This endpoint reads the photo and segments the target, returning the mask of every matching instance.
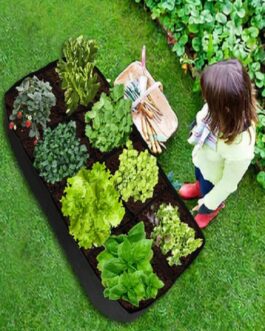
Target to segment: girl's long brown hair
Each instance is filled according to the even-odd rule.
[[[253,123],[257,123],[256,102],[255,91],[253,87],[249,76],[246,70],[239,61],[235,59],[222,61],[208,66],[203,72],[200,80],[203,96],[207,103],[209,111],[207,116],[207,120],[212,131],[216,134],[220,133],[222,139],[224,139],[226,143],[231,143],[239,133],[250,127]]]

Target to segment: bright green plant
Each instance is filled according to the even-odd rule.
[[[99,101],[93,106],[92,111],[87,111],[85,118],[88,124],[86,127],[86,134],[92,145],[97,148],[102,152],[110,151],[115,148],[124,145],[128,139],[132,129],[131,101],[124,98],[124,85],[117,85],[110,90],[110,95],[108,96],[104,93],[102,93]]]
[[[65,124],[60,124],[54,129],[49,128],[44,131],[43,138],[36,146],[34,152],[34,165],[39,171],[41,176],[49,183],[55,183],[67,177],[72,176],[85,164],[89,156],[85,145],[81,145],[76,136],[76,123],[72,121]]]
[[[10,116],[10,119],[14,125],[15,122],[21,123],[22,127],[30,128],[29,135],[31,137],[36,137],[38,140],[40,135],[39,133],[38,124],[45,130],[51,111],[51,107],[55,106],[56,102],[56,98],[52,92],[52,88],[49,83],[38,79],[35,75],[24,79],[21,84],[17,87],[18,95],[14,102],[12,113]]]
[[[186,224],[180,221],[177,207],[173,207],[171,204],[167,205],[166,204],[162,204],[156,213],[155,218],[158,225],[154,229],[152,233],[152,237],[156,245],[160,246],[161,250],[164,255],[170,253],[170,256],[166,258],[170,266],[176,265],[180,265],[181,263],[180,259],[190,254],[202,245],[202,239],[195,239],[195,231]]]
[[[58,61],[57,69],[56,69],[62,81],[62,87],[65,91],[65,98],[67,106],[67,113],[70,114],[76,110],[79,104],[87,106],[95,97],[99,87],[98,78],[94,71],[95,59],[98,48],[96,42],[93,40],[89,40],[80,35],[78,38],[70,38],[65,44],[63,48],[63,54],[65,58]]]
[[[158,174],[159,170],[157,164],[156,158],[153,156],[146,150],[143,152],[139,152],[133,148],[131,141],[128,141],[125,148],[120,156],[119,155],[120,164],[119,168],[114,175],[117,188],[121,195],[124,201],[128,201],[131,196],[134,201],[138,201],[145,202],[147,199],[152,197],[155,185],[158,183]]]
[[[69,217],[70,221],[70,225],[69,229],[70,233],[78,242],[79,246],[87,249],[93,246],[101,246],[107,240],[110,235],[112,227],[116,227],[121,221],[125,213],[120,197],[114,186],[113,178],[110,173],[106,168],[104,164],[95,163],[91,171],[83,168],[73,177],[67,180],[68,184],[64,192],[65,196],[61,198],[62,206],[62,211],[63,215]]]
[[[138,307],[140,301],[156,297],[159,289],[163,287],[163,283],[153,271],[151,263],[150,263],[153,256],[152,245],[152,240],[146,239],[143,221],[133,227],[128,233],[128,235],[111,236],[106,242],[104,246],[106,249],[97,256],[98,264],[98,268],[101,272],[102,283],[105,287],[104,296],[112,300],[123,299]]]

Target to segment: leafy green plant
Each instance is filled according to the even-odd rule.
[[[162,204],[156,213],[155,217],[158,224],[154,229],[152,233],[152,237],[154,240],[156,245],[160,246],[161,250],[164,255],[170,253],[170,256],[167,257],[167,260],[170,266],[176,265],[180,265],[181,263],[180,259],[190,254],[202,245],[202,239],[195,239],[195,231],[186,224],[180,221],[178,211],[178,209],[170,204],[168,205]]]
[[[40,135],[39,133],[38,126],[39,124],[45,130],[51,111],[51,107],[55,106],[56,102],[56,98],[52,92],[52,88],[49,83],[38,79],[35,75],[24,79],[21,84],[17,87],[18,95],[14,102],[12,113],[10,116],[10,118],[12,125],[10,126],[14,127],[15,123],[21,123],[22,127],[30,128],[29,135],[31,137],[36,137],[38,140]]]
[[[65,91],[65,98],[67,106],[67,113],[70,114],[76,110],[79,104],[87,106],[95,97],[99,87],[98,78],[96,74],[94,73],[95,59],[97,53],[98,47],[94,40],[89,40],[80,35],[78,38],[70,38],[65,44],[63,48],[63,54],[65,59],[59,59],[56,71],[57,71],[62,81],[62,87]]]
[[[205,65],[236,56],[248,69],[252,79],[254,80],[262,95],[265,96],[265,82],[264,73],[260,69],[260,65],[265,61],[265,51],[261,36],[264,32],[265,22],[265,9],[264,0],[237,0],[233,1],[229,0],[224,1],[208,0],[204,1],[200,0],[145,0],[144,2],[151,11],[153,19],[159,19],[164,28],[168,31],[175,41],[173,51],[179,56],[182,63],[192,64],[194,68],[192,71],[196,78]],[[198,77],[194,86],[198,89]]]
[[[92,145],[97,148],[102,152],[110,151],[115,148],[124,145],[128,139],[132,129],[131,101],[124,98],[124,85],[117,85],[110,90],[110,95],[108,96],[104,93],[102,93],[99,101],[93,106],[92,111],[87,111],[85,118],[88,124],[86,127],[86,134]],[[92,123],[90,123],[92,119]]]
[[[81,145],[79,141],[76,137],[76,126],[75,122],[71,121],[65,124],[60,124],[54,129],[49,128],[44,131],[43,138],[36,146],[34,152],[34,165],[39,171],[41,176],[49,183],[55,183],[67,177],[72,176],[85,164],[89,156],[85,145]]]
[[[128,201],[131,196],[134,201],[138,201],[145,202],[147,199],[152,197],[155,185],[158,183],[158,168],[156,158],[150,154],[147,150],[139,153],[137,150],[133,149],[132,142],[128,141],[125,148],[122,153],[119,157],[120,165],[114,176],[117,188],[121,195],[124,201]]]
[[[106,242],[104,246],[106,249],[97,256],[98,264],[98,268],[101,272],[102,283],[105,287],[104,296],[112,300],[123,299],[138,307],[140,301],[156,297],[159,289],[163,287],[163,283],[153,271],[151,263],[150,263],[153,256],[152,245],[152,240],[146,239],[143,221],[133,227],[128,233],[128,235],[111,236]]]
[[[116,227],[121,221],[125,213],[119,194],[115,188],[113,178],[104,165],[97,162],[93,166],[92,170],[88,170],[83,167],[74,177],[66,179],[68,184],[64,192],[65,195],[61,199],[63,215],[69,217],[70,221],[69,232],[78,242],[79,246],[87,249],[93,246],[101,246],[107,240],[110,235],[111,227]]]

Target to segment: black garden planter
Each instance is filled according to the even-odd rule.
[[[68,221],[62,214],[60,210],[60,200],[65,184],[65,180],[56,185],[49,185],[40,177],[37,171],[33,166],[33,141],[27,137],[27,129],[8,130],[8,120],[16,94],[16,88],[22,81],[21,79],[6,92],[5,97],[6,116],[4,125],[14,153],[22,171],[46,215],[52,228],[83,287],[94,306],[105,315],[114,320],[125,322],[132,321],[144,312],[149,306],[169,289],[180,275],[191,263],[196,257],[204,246],[205,240],[201,231],[198,227],[189,211],[174,189],[161,168],[159,166],[159,182],[154,192],[154,196],[144,204],[129,202],[124,204],[126,211],[125,217],[119,228],[113,229],[114,233],[125,233],[140,220],[144,221],[147,238],[151,234],[152,226],[148,219],[147,214],[162,202],[166,202],[178,206],[181,220],[186,223],[196,231],[196,238],[203,238],[203,245],[193,253],[183,259],[181,266],[169,267],[159,248],[154,247],[154,257],[152,263],[154,270],[166,285],[160,290],[156,299],[144,301],[136,308],[122,300],[114,301],[104,298],[103,293],[104,288],[101,284],[100,274],[96,267],[96,256],[101,250],[100,248],[88,250],[80,249],[68,231]],[[52,111],[50,127],[54,127],[60,122],[69,120],[65,114],[65,106],[63,96],[63,92],[60,88],[60,83],[55,71],[57,60],[28,76],[35,75],[39,78],[50,82],[58,102]],[[117,149],[109,153],[102,153],[92,148],[84,134],[84,113],[91,108],[92,104],[87,107],[80,107],[73,117],[77,124],[77,134],[81,141],[87,145],[91,157],[87,167],[91,167],[94,161],[105,162],[110,171],[114,172],[118,166],[118,157],[122,149]],[[134,127],[131,138],[136,149],[141,150],[148,148],[138,132]],[[109,85],[103,75],[96,69],[101,85],[101,91],[108,91]]]

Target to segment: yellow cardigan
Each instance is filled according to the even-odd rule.
[[[234,141],[230,144],[226,144],[222,139],[218,138],[216,147],[216,151],[204,144],[203,147],[195,146],[192,153],[192,159],[195,166],[199,168],[204,178],[215,185],[211,191],[198,201],[200,207],[203,203],[208,209],[215,210],[232,192],[236,191],[238,184],[247,170],[254,156],[254,149],[256,133],[255,124],[249,128],[251,136],[251,140],[248,130],[244,131],[236,137]],[[201,110],[197,114],[196,119],[198,124],[206,115],[209,108],[206,103]]]

